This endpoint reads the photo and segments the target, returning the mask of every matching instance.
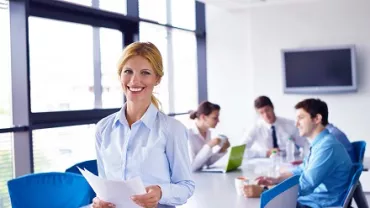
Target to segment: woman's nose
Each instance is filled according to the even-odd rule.
[[[131,85],[132,84],[136,84],[140,83],[140,76],[137,74],[133,74],[130,80]]]

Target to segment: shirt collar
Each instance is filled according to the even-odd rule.
[[[261,121],[263,125],[270,129],[271,129],[272,125],[273,126],[276,128],[277,125],[279,125],[279,122],[280,120],[278,116],[276,116],[276,119],[274,123],[272,124],[270,124],[266,122],[261,118]]]
[[[150,130],[153,127],[156,116],[158,112],[158,109],[151,103],[146,111],[139,121],[143,122]],[[128,122],[125,114],[126,104],[126,102],[124,105],[116,115],[114,119],[113,126],[119,121],[121,124],[126,125],[128,126]]]
[[[326,136],[329,134],[330,134],[328,130],[326,128],[320,132],[315,138],[312,142],[311,145],[311,147],[315,146],[316,144]]]
[[[200,132],[196,124],[196,121],[192,123],[191,128],[194,133],[195,134],[200,135]]]
[[[333,125],[329,123],[329,124],[326,125],[326,130],[327,128],[330,132],[330,128],[331,129],[335,127]]]
[[[206,138],[203,138],[203,137],[200,132],[198,126],[197,128],[196,122],[193,122],[193,123],[190,128],[191,128],[192,132],[199,137],[196,137],[202,140],[202,141],[207,140],[210,136],[210,129],[207,130],[206,134]]]

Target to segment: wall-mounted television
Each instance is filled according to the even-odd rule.
[[[357,87],[355,47],[354,45],[350,45],[346,46],[342,46],[318,48],[282,49],[283,80],[284,92],[287,93],[303,94],[332,93],[352,92],[357,91]]]

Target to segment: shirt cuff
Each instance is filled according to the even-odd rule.
[[[170,205],[171,203],[172,193],[171,189],[171,185],[169,184],[161,184],[163,185],[158,185],[161,189],[162,195],[160,201],[159,199],[159,204],[166,205]]]

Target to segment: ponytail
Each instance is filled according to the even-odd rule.
[[[160,109],[161,103],[160,102],[152,93],[151,98],[151,102],[159,111]]]
[[[197,111],[191,111],[190,114],[190,119],[195,120],[193,119],[197,118]]]

